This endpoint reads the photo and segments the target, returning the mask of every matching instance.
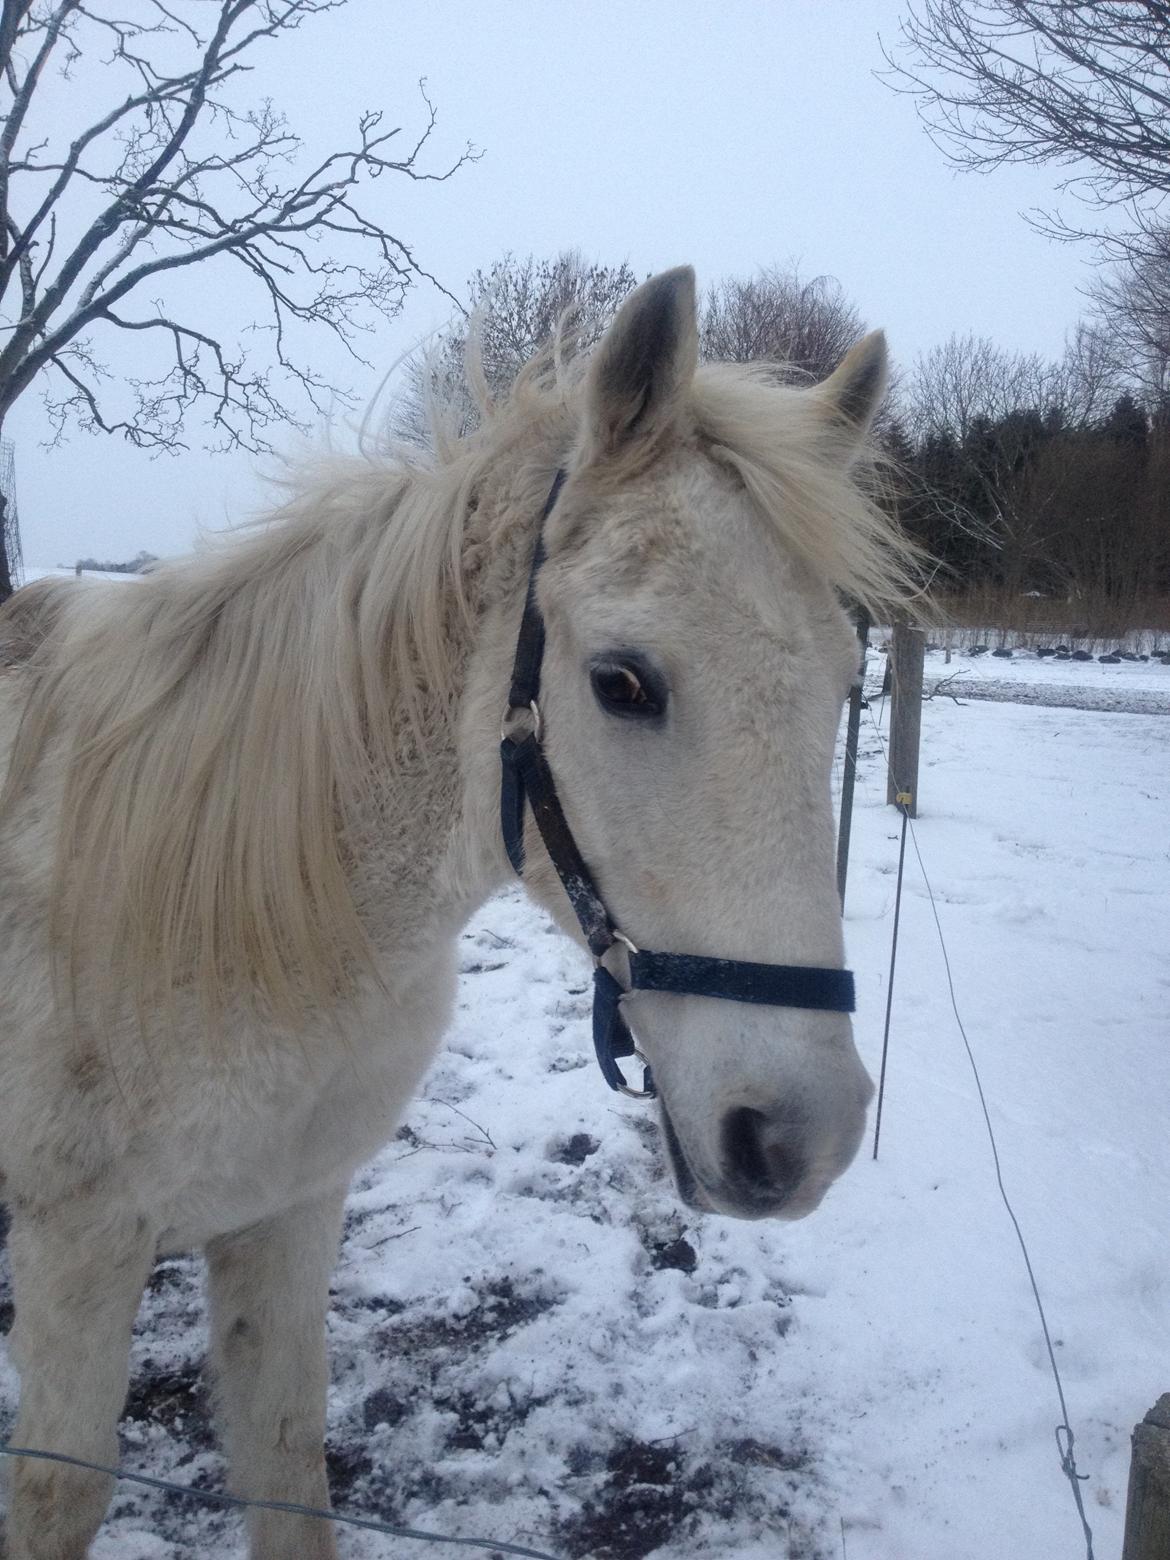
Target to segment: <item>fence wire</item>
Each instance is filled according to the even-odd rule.
[[[974,1052],[958,1007],[950,959],[934,894],[925,866],[915,828],[907,807],[902,807],[904,848],[907,827],[928,898],[944,964],[950,1003],[972,1074],[991,1150],[999,1194],[1012,1225],[1020,1248],[1041,1328],[1060,1408],[1061,1422],[1054,1428],[1061,1469],[1070,1484],[1086,1547],[1086,1560],[1094,1560],[1092,1531],[1086,1514],[1080,1485],[1089,1477],[1078,1472],[1075,1457],[1075,1437],[1067,1407],[1063,1386],[1044,1306],[1025,1237],[1005,1186],[998,1145]],[[887,765],[889,761],[888,749],[879,726],[869,709],[870,720]],[[895,774],[895,787],[900,793],[904,788]]]
[[[372,1531],[392,1537],[480,1549],[494,1554],[525,1557],[529,1560],[559,1560],[546,1552],[504,1541],[441,1534],[289,1502],[246,1498],[225,1492],[200,1489],[156,1477],[134,1473],[61,1453],[1,1444],[0,1457],[33,1459],[52,1462],[102,1474],[121,1482],[134,1484],[206,1504],[274,1511]]]

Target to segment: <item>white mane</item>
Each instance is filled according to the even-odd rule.
[[[468,435],[451,436],[444,403],[431,406],[435,450],[430,464],[401,447],[387,457],[335,459],[311,472],[302,491],[265,524],[148,575],[132,590],[54,580],[31,588],[25,617],[37,617],[43,636],[28,666],[29,692],[0,809],[10,812],[54,738],[63,742],[64,784],[54,895],[54,928],[76,963],[83,947],[111,984],[129,980],[140,1004],[192,982],[210,1016],[231,996],[249,995],[286,1024],[343,991],[369,953],[349,881],[345,819],[380,779],[451,744],[450,728],[475,619],[474,583],[484,558],[515,528],[531,532],[550,474],[573,442],[581,377],[549,354],[523,371],[507,400],[493,407],[481,396],[482,424]],[[732,467],[783,540],[835,589],[868,604],[906,594],[908,553],[888,520],[840,462],[824,459],[825,429],[806,392],[782,386],[764,369],[712,364],[698,370],[692,393],[694,423],[712,458]],[[485,486],[509,500],[483,503]]]

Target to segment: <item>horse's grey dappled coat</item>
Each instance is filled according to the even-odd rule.
[[[247,1495],[323,1505],[324,1313],[346,1187],[353,1170],[390,1137],[440,1038],[453,1000],[455,934],[508,872],[497,817],[499,723],[537,521],[555,469],[570,473],[548,528],[539,600],[549,633],[542,687],[547,749],[574,833],[622,925],[639,943],[764,962],[841,964],[828,786],[834,731],[857,651],[837,594],[885,601],[905,590],[905,554],[853,475],[884,380],[884,344],[870,336],[822,387],[793,391],[761,371],[696,364],[694,278],[685,268],[650,280],[630,298],[586,371],[572,383],[535,368],[473,436],[441,446],[432,470],[395,460],[335,462],[269,526],[126,587],[47,581],[19,594],[0,617],[0,740],[11,763],[0,815],[0,1189],[10,1211],[21,1407],[12,1442],[112,1462],[134,1310],[158,1252],[203,1245],[208,1257],[214,1366],[233,1489]],[[630,1002],[695,1197],[715,1211],[746,1213],[726,1168],[726,1123],[751,1116],[756,1200],[794,1217],[811,1209],[855,1152],[870,1088],[842,1016],[643,993]],[[11,1465],[9,1560],[81,1560],[110,1497],[104,1477],[28,1459]],[[636,650],[669,692],[667,715],[652,728],[605,713],[590,691],[590,664]],[[335,1552],[329,1524],[253,1512],[254,1560],[324,1560]],[[572,930],[558,883],[529,829],[529,888]],[[801,1168],[782,1192],[773,1165]]]

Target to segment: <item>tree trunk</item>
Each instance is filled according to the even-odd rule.
[[[8,510],[8,496],[0,490],[0,605],[13,594],[14,587],[11,576],[10,564],[8,555],[6,526]]]

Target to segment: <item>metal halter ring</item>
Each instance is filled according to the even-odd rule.
[[[531,715],[533,725],[532,734],[539,744],[542,733],[542,718],[538,703],[535,698],[525,704],[516,705],[510,704],[505,707],[501,721],[501,742],[509,739],[509,718],[518,714]]]
[[[620,944],[625,950],[628,958],[638,954],[640,950],[634,942],[617,927],[610,926],[607,928],[611,941],[600,953],[593,953],[593,959],[595,966],[606,969],[623,988],[623,992],[628,992],[632,987],[626,987],[624,980],[619,978],[613,969],[609,969],[605,962],[609,954]]]
[[[617,1085],[617,1090],[627,1096],[634,1099],[648,1099],[656,1097],[657,1091],[653,1088],[648,1088],[637,1089],[623,1082]],[[635,1047],[633,1056],[642,1066],[644,1070],[644,1077],[650,1073],[650,1066],[642,1052]]]
[[[618,1091],[633,1099],[642,1099],[655,1098],[657,1091],[653,1088],[635,1088],[624,1082],[616,1085]],[[610,927],[613,942],[611,946],[619,943],[624,947],[629,955],[636,955],[639,951],[638,947],[626,934],[616,927]],[[635,1046],[632,1054],[634,1058],[644,1069],[644,1077],[650,1073],[650,1064],[642,1052]],[[595,962],[600,966],[604,955],[596,958]]]

